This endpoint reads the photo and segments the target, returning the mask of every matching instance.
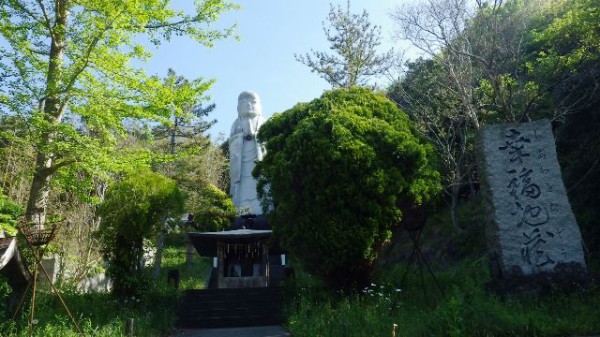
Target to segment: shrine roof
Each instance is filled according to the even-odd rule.
[[[271,238],[272,230],[236,229],[238,230],[234,230],[215,232],[192,232],[188,233],[190,240],[200,255],[205,256],[216,256],[218,242],[225,243],[246,243],[253,242],[257,240],[265,241]]]
[[[272,230],[264,230],[242,229],[238,229],[234,230],[223,231],[213,232],[191,232],[187,234],[191,236],[196,236],[208,238],[223,239],[242,238],[267,238],[271,236]]]

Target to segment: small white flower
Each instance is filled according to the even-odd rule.
[[[374,287],[377,285],[373,283],[372,284],[371,282],[371,286]]]
[[[396,288],[395,291],[396,292],[401,292],[402,290],[400,288]]]

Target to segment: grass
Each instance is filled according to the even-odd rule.
[[[64,292],[62,295],[69,308],[85,336],[125,336],[124,326],[128,318],[135,318],[135,328],[137,336],[161,336],[167,333],[173,321],[176,304],[176,298],[155,294],[145,299],[130,299],[126,301],[116,301],[108,294],[97,293],[93,294],[80,294],[72,292]],[[78,336],[76,329],[56,297],[47,292],[39,292],[36,301],[34,336]],[[0,325],[1,336],[29,336],[27,318],[30,311],[28,307],[15,321],[7,320]]]
[[[290,289],[295,292],[294,301],[290,304],[288,328],[294,337],[325,337],[392,336],[393,325],[397,325],[396,336],[566,336],[600,334],[600,290],[592,289],[570,294],[555,293],[544,298],[515,298],[501,299],[484,291],[484,285],[489,279],[485,259],[467,262],[436,274],[442,288],[443,294],[437,288],[428,274],[424,275],[424,286],[418,273],[410,273],[403,288],[398,284],[406,267],[400,264],[384,274],[380,284],[375,284],[354,295],[331,294],[314,284],[306,286],[307,282],[301,276]],[[427,296],[422,292],[427,289]]]
[[[401,284],[406,268],[406,262],[413,246],[405,233],[396,233],[395,245],[385,252],[384,259],[387,263],[375,272],[376,283],[357,294],[331,293],[310,275],[297,270],[295,280],[287,284],[288,302],[288,328],[293,337],[335,337],[392,336],[393,326],[397,325],[396,336],[577,336],[600,335],[600,288],[582,289],[572,293],[555,292],[543,297],[523,297],[501,298],[487,292],[484,287],[490,279],[483,227],[481,216],[484,212],[479,199],[459,206],[458,215],[463,230],[459,231],[453,228],[450,222],[448,209],[440,209],[429,218],[422,235],[421,247],[434,269],[441,291],[437,287],[429,273],[424,268],[423,279],[415,266],[411,266],[405,282]]]
[[[208,258],[202,258],[195,254],[193,264],[185,264],[185,243],[181,238],[173,237],[166,241],[160,278],[142,293],[141,298],[130,298],[123,300],[116,300],[108,293],[80,294],[67,285],[61,286],[61,294],[82,330],[84,336],[110,337],[117,336],[125,336],[125,327],[127,319],[134,318],[135,324],[135,336],[166,336],[171,331],[176,318],[175,314],[181,293],[186,289],[203,288],[206,282],[205,278],[209,262]],[[76,329],[57,298],[46,288],[36,293],[34,336],[44,337],[53,336],[62,337],[79,336]],[[8,312],[5,306],[0,306],[0,337],[20,337],[29,336],[28,321],[29,307],[20,313],[16,320],[10,320],[13,314]],[[180,273],[180,287],[177,291],[167,283],[167,274],[169,269],[178,269]],[[8,295],[7,284],[0,280],[0,301]]]

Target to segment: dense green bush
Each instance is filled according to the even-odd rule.
[[[402,221],[403,207],[422,203],[440,191],[440,176],[432,167],[433,148],[417,137],[406,115],[384,96],[363,88],[336,89],[309,103],[297,105],[289,110],[274,116],[264,124],[259,133],[259,139],[265,144],[266,154],[254,171],[258,179],[260,192],[266,202],[275,206],[270,216],[270,221],[283,246],[303,264],[309,272],[324,279],[330,287],[347,289],[361,287],[369,281],[370,273],[382,245],[390,236],[390,228]]]
[[[231,199],[222,191],[215,186],[208,183],[202,188],[200,201],[195,207],[193,211],[196,229],[203,231],[220,231],[229,227],[231,224],[235,215],[236,209]]]
[[[99,232],[101,247],[103,253],[109,262],[107,273],[113,281],[113,293],[120,297],[136,295],[146,287],[149,281],[149,275],[143,272],[142,260],[145,241],[156,237],[163,222],[170,216],[177,216],[182,213],[183,197],[175,181],[156,173],[148,171],[142,171],[131,175],[110,187],[106,194],[106,199],[100,207],[99,212],[103,217]]]

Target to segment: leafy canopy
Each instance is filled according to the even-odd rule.
[[[440,191],[440,175],[431,167],[432,148],[416,136],[406,115],[385,97],[365,89],[355,87],[327,92],[321,97],[309,103],[302,103],[268,120],[259,132],[259,139],[265,143],[267,155],[258,163],[254,172],[258,178],[260,194],[275,206],[269,217],[276,234],[281,240],[283,247],[288,250],[311,272],[327,281],[334,288],[350,288],[363,285],[368,280],[371,269],[381,247],[390,236],[392,226],[399,224],[405,206],[423,203]]]
[[[116,136],[124,134],[123,120],[167,121],[173,112],[179,116],[186,114],[185,107],[192,106],[211,86],[213,82],[200,79],[181,85],[172,85],[156,76],[148,76],[139,66],[152,56],[145,46],[147,40],[157,45],[175,36],[187,36],[206,46],[212,46],[214,41],[231,35],[233,27],[220,30],[209,27],[221,14],[237,7],[223,0],[196,0],[191,14],[172,8],[170,0],[116,0],[112,1],[94,0],[73,1],[69,0],[13,0],[0,2],[0,113],[18,115],[29,132],[29,141],[36,147],[37,155],[26,217],[43,219],[47,208],[49,184],[55,173],[68,168],[77,172],[85,171],[90,176],[97,176],[128,164],[115,159]]]
[[[5,43],[0,50],[0,89],[4,94],[0,107],[2,112],[12,112],[33,117],[43,117],[49,123],[48,116],[40,115],[48,97],[56,94],[61,104],[53,117],[59,118],[58,112],[80,116],[86,128],[98,133],[106,132],[113,128],[121,129],[122,118],[168,118],[172,109],[179,113],[186,102],[196,98],[197,92],[206,90],[213,82],[200,80],[193,81],[182,88],[163,83],[158,77],[148,76],[140,69],[133,66],[138,61],[147,61],[151,55],[143,43],[148,39],[155,44],[167,41],[174,35],[186,35],[207,46],[211,46],[216,39],[229,36],[232,32],[231,28],[224,31],[209,29],[205,25],[216,20],[223,11],[233,8],[231,4],[217,0],[196,1],[196,12],[192,15],[169,8],[169,1],[159,0],[127,1],[73,1],[61,0],[54,2],[18,0],[2,2],[0,14],[0,33]],[[62,48],[60,55],[53,54],[53,48]],[[67,132],[72,124],[60,131]],[[37,121],[38,126],[43,126],[43,121]]]

